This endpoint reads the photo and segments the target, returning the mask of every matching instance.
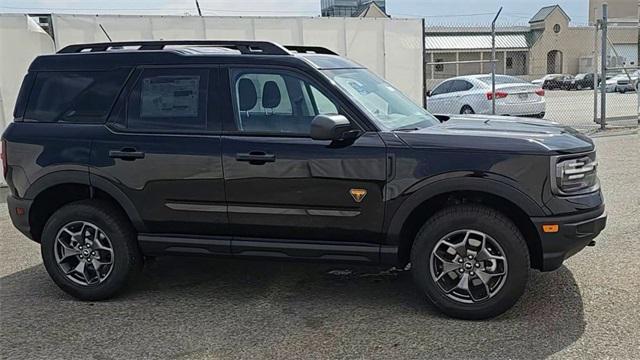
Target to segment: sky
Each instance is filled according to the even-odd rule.
[[[504,7],[500,20],[501,24],[524,24],[543,6],[559,4],[565,10],[575,24],[586,24],[588,20],[588,0],[387,0],[387,12],[394,17],[425,17],[427,24],[438,25],[448,24],[455,25],[480,25],[489,23],[500,6]],[[197,15],[195,0],[0,0],[0,12],[61,13],[111,14]],[[229,16],[320,16],[320,0],[198,0],[204,15]]]

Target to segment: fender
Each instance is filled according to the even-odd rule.
[[[57,185],[68,184],[73,184],[84,185],[98,189],[110,195],[124,210],[136,230],[143,233],[145,230],[144,224],[137,210],[133,204],[123,192],[110,182],[98,176],[91,174],[87,171],[71,170],[63,170],[54,172],[41,177],[32,184],[27,190],[24,197],[25,199],[32,200],[38,195],[47,189]]]
[[[387,236],[384,246],[397,246],[400,241],[400,233],[405,221],[416,208],[426,201],[436,196],[450,192],[465,191],[481,192],[493,195],[509,201],[513,203],[531,217],[546,216],[545,211],[536,202],[523,192],[503,182],[484,178],[466,176],[439,180],[429,183],[423,183],[421,188],[412,193],[408,198],[403,201],[391,219],[387,231]]]
[[[47,189],[57,185],[68,184],[77,184],[90,186],[90,181],[89,174],[87,170],[82,171],[78,170],[61,170],[46,174],[40,177],[27,188],[24,195],[24,199],[34,200],[38,195]]]

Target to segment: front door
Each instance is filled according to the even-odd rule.
[[[218,67],[160,68],[139,68],[115,108],[108,127],[104,127],[104,134],[94,140],[91,157],[92,165],[90,170],[93,183],[107,182],[118,188],[132,202],[141,218],[142,225],[148,235],[188,236],[197,235],[211,236],[228,235],[227,220],[221,152],[221,123],[217,115],[219,111],[215,96],[218,73]],[[226,247],[222,241],[219,252],[230,252],[230,237]]]
[[[341,105],[320,85],[303,74],[286,70],[259,68],[230,68],[229,75],[233,113],[228,114],[223,137],[223,163],[229,218],[233,236],[232,249],[237,254],[252,254],[274,242],[305,244],[358,244],[369,247],[377,255],[383,217],[383,190],[386,179],[386,149],[377,132],[365,132],[355,141],[349,144],[312,140],[309,135],[311,121],[316,115],[343,113]],[[353,121],[354,130],[360,128]]]
[[[453,112],[451,110],[453,107],[449,105],[452,100],[450,96],[450,90],[453,83],[453,79],[448,81],[445,81],[436,87],[431,93],[427,100],[427,110],[434,114],[450,114]]]

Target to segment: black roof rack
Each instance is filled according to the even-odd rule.
[[[137,51],[162,50],[166,46],[189,46],[187,45],[201,46],[222,47],[237,50],[243,54],[266,55],[291,55],[290,51],[279,45],[271,42],[263,41],[225,41],[203,40],[173,40],[169,41],[139,41],[117,42],[83,44],[69,45],[58,51],[58,53],[100,52],[125,47],[137,47]]]
[[[310,46],[285,45],[287,46],[284,46],[287,50],[292,51],[298,53],[312,53],[319,54],[334,55],[338,55],[337,53],[333,52],[333,51],[323,47],[311,46]]]

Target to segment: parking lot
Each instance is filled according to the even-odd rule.
[[[601,126],[593,121],[594,97],[594,92],[591,90],[571,91],[555,90],[547,90],[545,95],[546,101],[546,114],[545,118],[564,124],[568,125],[580,130],[587,130],[597,128]],[[638,127],[638,114],[639,112],[638,97],[635,91],[623,94],[617,93],[607,93],[607,116],[609,125],[617,126],[634,127]]]
[[[4,204],[0,204],[0,255],[0,359],[60,358],[106,359],[115,358],[171,358],[192,359],[215,358],[438,358],[454,359],[475,358],[601,358],[636,359],[640,348],[640,279],[637,274],[640,251],[638,213],[640,209],[638,178],[640,171],[640,139],[637,134],[597,138],[601,178],[609,214],[609,223],[595,247],[587,248],[554,273],[531,272],[527,293],[512,310],[494,320],[475,322],[455,320],[442,316],[417,293],[408,274],[367,267],[347,267],[339,265],[222,260],[203,258],[161,258],[147,265],[143,274],[125,294],[109,302],[77,302],[54,286],[42,265],[37,244],[27,240],[12,227]]]

